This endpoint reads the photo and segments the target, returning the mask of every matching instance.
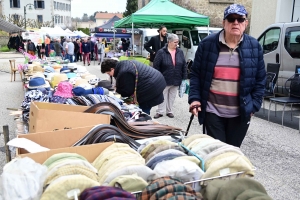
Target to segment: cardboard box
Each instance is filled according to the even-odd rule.
[[[36,162],[42,164],[50,157],[55,154],[60,153],[76,153],[84,157],[91,163],[100,155],[103,150],[104,150],[114,142],[106,142],[108,143],[103,143],[74,147],[65,148],[55,149],[48,151],[37,153],[24,154],[17,156],[22,158],[27,157],[28,157],[32,159]]]
[[[61,148],[72,147],[75,143],[86,135],[94,126],[89,126],[87,127],[83,127],[71,129],[54,131],[36,133],[28,134],[21,134],[16,137],[21,138],[25,138],[30,140],[44,147],[51,149],[56,149]],[[25,149],[19,148],[16,149],[16,154],[19,155],[29,153]]]
[[[29,125],[29,133],[33,133],[49,131],[58,130],[68,129],[72,128],[89,126],[99,124],[110,124],[110,116],[106,115],[89,113],[82,113],[90,107],[86,106],[79,106],[60,104],[40,102],[31,102],[30,108]]]

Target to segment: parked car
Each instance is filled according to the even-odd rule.
[[[264,61],[267,68],[267,63],[276,63],[280,64],[280,67],[278,76],[277,87],[275,91],[276,93],[287,94],[287,93],[283,88],[285,85],[286,80],[294,74],[296,70],[296,66],[300,66],[300,22],[291,22],[289,23],[276,23],[268,26],[258,38],[259,43],[262,45],[264,56]]]

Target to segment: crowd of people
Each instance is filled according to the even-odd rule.
[[[9,44],[14,44],[14,48],[18,51],[20,48],[24,50],[28,53],[32,55],[38,54],[38,58],[42,59],[45,57],[50,57],[51,55],[60,56],[64,59],[68,59],[71,63],[80,61],[81,63],[83,60],[83,65],[88,65],[89,67],[91,61],[96,60],[98,61],[98,66],[102,62],[105,56],[105,48],[107,47],[107,43],[105,38],[101,39],[97,39],[94,43],[90,37],[86,38],[76,39],[66,38],[60,39],[62,38],[52,38],[47,35],[44,42],[36,45],[30,40],[24,40],[18,36],[19,39],[10,39]],[[21,43],[17,43],[20,39]]]

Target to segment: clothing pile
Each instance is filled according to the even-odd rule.
[[[32,101],[45,102],[49,102],[49,96],[47,90],[43,90],[38,89],[36,90],[27,91],[25,94],[25,95],[24,99],[21,105],[22,113],[22,117],[24,122],[27,123],[29,122],[29,119],[30,105]]]
[[[141,156],[141,155],[127,145],[127,144],[115,143],[107,148],[96,158],[92,164],[97,169],[100,179],[99,181],[100,185],[106,185],[111,186],[118,187],[131,192],[140,191],[144,189],[148,185],[147,181],[152,179],[155,174],[152,170],[145,166],[145,160]]]
[[[201,169],[199,165],[200,161],[196,157],[192,156],[188,156],[183,148],[176,143],[168,140],[159,139],[157,140],[151,140],[143,144],[139,147],[138,151],[146,161],[146,165],[154,171],[158,177],[170,176],[178,178],[185,182],[193,181],[196,180],[200,180],[204,172]],[[199,184],[195,184],[195,189],[201,190]]]
[[[264,187],[258,182],[252,179],[248,178],[236,178],[238,179],[226,180],[214,180],[210,182],[207,186],[202,189],[201,193],[203,194],[204,200],[256,200],[254,199],[261,200],[272,200],[272,199],[267,193]]]
[[[142,192],[142,193],[138,199],[141,200],[146,200],[167,199],[178,199],[183,200],[187,199],[192,200],[199,200],[203,199],[202,195],[198,192],[195,192],[192,187],[183,184],[183,182],[176,178],[168,177],[163,177],[155,180],[150,183]]]
[[[130,193],[119,188],[104,186],[97,186],[95,187],[89,188],[83,191],[80,196],[79,199],[82,200],[96,200],[94,199],[109,200],[117,199],[124,200],[136,200],[136,198]]]
[[[66,199],[68,193],[73,193],[69,191],[71,191],[79,189],[79,194],[87,188],[96,186],[100,186],[99,181],[99,177],[95,168],[83,157],[77,154],[73,153],[58,153],[48,158],[48,159],[42,164],[48,168],[48,170],[44,184],[44,191],[41,197],[41,200],[60,199]]]
[[[99,103],[92,106],[85,111],[87,113],[103,114],[107,114],[111,116],[112,118],[112,123],[116,125],[123,133],[134,139],[139,139],[159,136],[170,135],[178,135],[181,130],[180,128],[176,128],[171,126],[161,124],[147,123],[138,124],[130,125],[126,120],[121,110],[113,104],[108,102],[102,102],[104,103]]]
[[[90,130],[86,135],[73,145],[74,146],[78,146],[91,144],[107,142],[111,141],[128,144],[128,145],[136,151],[140,144],[138,143],[134,140],[126,135],[119,129],[114,126],[106,124],[99,124],[101,125],[97,125]]]
[[[202,179],[214,177],[231,173],[240,172],[245,172],[245,175],[250,176],[254,176],[253,166],[249,159],[243,154],[240,148],[224,143],[209,136],[204,134],[196,134],[186,138],[188,139],[183,140],[182,144],[188,151],[188,155],[193,155],[200,159],[202,168],[205,172],[202,177]]]

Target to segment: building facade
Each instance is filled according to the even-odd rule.
[[[53,25],[57,25],[62,27],[66,27],[71,26],[71,0],[14,0],[1,0],[1,4],[0,8],[2,7],[1,11],[3,15],[7,18],[12,18],[17,20],[22,18],[23,20],[26,12],[26,21],[34,20],[39,23],[45,23]]]

